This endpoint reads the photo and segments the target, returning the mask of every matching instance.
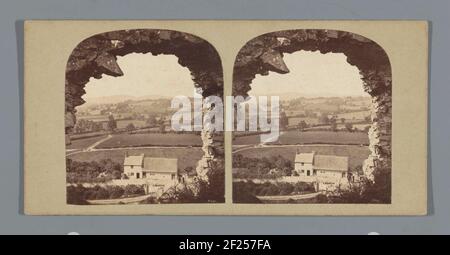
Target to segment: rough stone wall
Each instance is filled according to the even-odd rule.
[[[259,36],[249,41],[239,52],[235,62],[233,77],[233,95],[241,95],[246,96],[251,87],[251,83],[257,74],[268,75],[270,71],[284,74],[290,72],[283,60],[283,54],[302,50],[309,51],[318,51],[322,53],[342,53],[346,55],[348,63],[358,67],[364,84],[364,90],[372,96],[372,125],[369,132],[370,146],[371,153],[368,159],[364,162],[363,169],[367,177],[373,180],[373,176],[376,171],[391,171],[391,134],[392,92],[391,87],[392,83],[390,62],[386,53],[378,44],[362,36],[348,32],[332,30],[289,30],[270,33]]]
[[[223,97],[223,72],[220,58],[213,46],[206,41],[193,35],[171,30],[139,29],[133,30],[123,30],[104,33],[93,36],[82,41],[73,51],[68,60],[66,68],[65,93],[65,120],[66,134],[70,132],[76,122],[75,113],[75,107],[85,103],[81,97],[85,94],[85,86],[91,77],[99,79],[105,74],[116,77],[124,75],[116,61],[118,56],[122,56],[132,53],[150,53],[154,55],[169,54],[177,56],[180,65],[189,69],[195,86],[202,89],[204,97],[212,95]],[[223,155],[214,153],[223,147],[223,141],[213,141],[214,132],[204,131],[202,134],[204,155],[197,168],[200,176],[205,176],[211,161],[223,160]]]

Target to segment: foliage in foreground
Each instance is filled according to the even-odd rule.
[[[99,161],[83,162],[76,161],[68,158],[66,160],[66,179],[67,183],[86,183],[101,182],[105,182],[109,181],[113,179],[120,179],[123,172],[123,168],[121,164],[113,161],[110,159],[103,159]]]

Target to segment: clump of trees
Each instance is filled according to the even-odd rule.
[[[234,178],[250,179],[257,178],[277,178],[283,176],[290,176],[294,168],[292,161],[285,158],[280,155],[268,157],[256,158],[251,158],[245,157],[240,154],[238,154],[233,157],[233,168],[240,168],[244,170],[234,174]]]
[[[345,125],[345,129],[349,132],[353,132],[354,131],[353,126],[351,123],[346,123]]]
[[[120,179],[123,173],[123,168],[121,164],[113,161],[110,159],[103,159],[99,161],[83,162],[75,161],[71,159],[67,158],[66,161],[66,179],[67,183],[85,183],[106,182],[113,179]]]
[[[129,197],[144,195],[145,193],[143,186],[139,185],[115,186],[103,186],[97,185],[93,187],[85,187],[80,184],[74,186],[67,186],[67,204],[75,204],[79,205],[88,204],[88,200],[111,199],[115,199]]]
[[[386,204],[391,203],[391,176],[390,172],[384,169],[375,174],[373,182],[369,180],[365,180],[359,185],[354,185],[347,189],[340,190],[335,194],[327,196],[326,202],[331,203],[373,203]]]
[[[237,182],[233,183],[233,193],[232,195],[233,199],[233,203],[262,203],[251,191],[248,185],[247,184],[246,186],[244,182]]]

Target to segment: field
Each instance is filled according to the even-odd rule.
[[[276,144],[341,144],[367,145],[369,142],[367,133],[357,132],[342,132],[320,131],[310,131],[306,132],[292,131],[285,131],[280,134],[278,142]],[[233,141],[233,145],[239,145],[260,144],[260,135],[253,135],[251,136],[238,137]]]
[[[313,103],[311,104],[307,104],[303,106],[303,109],[306,110],[319,111],[332,112],[336,112],[339,110],[339,106],[335,104],[325,103]]]
[[[71,144],[66,146],[66,149],[84,149],[88,147],[98,141],[106,137],[106,135],[101,135],[103,136],[98,136],[94,137],[79,139],[75,140],[71,140]]]
[[[271,147],[253,148],[241,151],[237,153],[250,158],[258,158],[274,156],[280,155],[294,162],[295,156],[297,151],[301,153],[308,153],[314,151],[318,154],[326,155],[347,156],[349,157],[349,165],[350,169],[356,166],[361,165],[365,159],[369,156],[370,152],[367,146],[357,146],[353,145],[345,146],[334,146],[300,146],[278,147]]]
[[[122,164],[125,157],[126,152],[128,152],[128,155],[137,155],[144,154],[151,157],[178,158],[178,168],[182,170],[189,166],[196,168],[197,161],[203,156],[203,151],[199,148],[148,148],[144,149],[123,149],[103,151],[81,152],[67,157],[73,160],[82,162],[99,161],[103,159],[110,159],[118,163]]]
[[[110,139],[98,145],[96,148],[104,148],[127,147],[132,147],[155,146],[201,146],[202,144],[201,138],[199,135],[191,134],[178,134],[168,133],[164,134],[156,133],[148,133],[146,134],[121,134],[115,135]]]

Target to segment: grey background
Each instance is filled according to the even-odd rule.
[[[64,1],[60,0],[30,1],[17,0],[13,1],[0,0],[0,78],[0,234],[64,234],[75,231],[84,234],[366,234],[373,231],[383,234],[450,234],[450,184],[449,154],[450,148],[450,120],[448,116],[450,88],[450,73],[448,69],[450,56],[449,17],[450,1],[420,1],[414,0],[388,1],[331,1],[243,0],[239,1],[199,0],[163,0],[159,1],[139,0],[132,1],[118,0]],[[23,184],[22,154],[23,54],[23,22],[27,19],[421,19],[430,21],[430,96],[429,195],[429,216],[419,217],[268,217],[140,216],[26,216],[22,214]]]

